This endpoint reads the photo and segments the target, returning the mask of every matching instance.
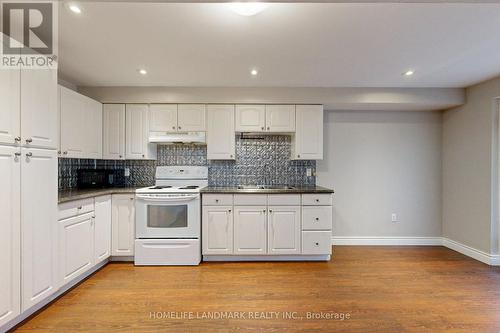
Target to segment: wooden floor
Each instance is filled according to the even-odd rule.
[[[500,267],[493,268],[442,247],[346,247],[336,246],[333,260],[322,263],[204,263],[197,267],[136,267],[128,263],[115,263],[107,266],[17,329],[20,332],[196,332],[277,332],[287,329],[291,331],[400,332],[500,332]],[[332,316],[337,318],[307,319],[307,312]],[[182,312],[190,312],[194,319],[182,318]],[[216,317],[225,315],[232,318],[202,318],[210,314]],[[168,318],[169,312],[174,312],[173,318]],[[237,313],[245,318],[234,318]]]

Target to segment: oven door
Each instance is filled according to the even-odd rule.
[[[136,238],[154,239],[175,238],[200,238],[200,194],[173,194],[136,194]]]

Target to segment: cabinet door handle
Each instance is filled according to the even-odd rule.
[[[68,151],[64,151],[63,154],[63,155],[67,155],[68,153]]]
[[[15,151],[14,156],[17,157],[21,156],[21,153],[20,152],[16,152]]]
[[[119,155],[119,158],[122,158],[122,155]]]
[[[317,221],[319,221],[319,218],[317,217],[314,219]]]
[[[233,155],[231,153],[230,158],[233,158]]]
[[[270,127],[267,127],[267,130],[270,130]]]
[[[265,213],[267,211],[265,209],[261,212]]]
[[[33,156],[32,152],[28,152],[27,154],[26,152],[26,157],[28,157],[28,158]]]
[[[175,126],[171,126],[173,127],[171,128],[175,130],[177,128]]]
[[[181,129],[181,126],[178,126],[178,129]]]
[[[145,158],[145,154],[142,154],[142,157]]]
[[[77,209],[80,210],[84,207],[81,206],[78,206]]]
[[[16,143],[21,141],[21,137],[17,136],[19,137],[15,137],[14,139]]]
[[[219,199],[215,199],[215,202],[218,203],[219,201]]]
[[[264,128],[266,127],[261,127],[262,130],[266,129]]]
[[[274,212],[272,211],[274,210],[269,210],[270,213]]]
[[[299,155],[298,153],[297,158],[300,158],[300,154]]]
[[[227,211],[230,213],[233,211],[230,209]]]
[[[27,140],[26,138],[26,143],[31,143],[33,141],[32,138],[28,138]]]

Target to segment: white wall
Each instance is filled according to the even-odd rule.
[[[500,78],[497,78],[466,89],[467,103],[463,106],[446,111],[443,120],[443,236],[488,253],[498,253],[497,190],[497,151],[498,111],[495,97],[500,96]]]
[[[442,232],[441,163],[442,115],[437,112],[376,112],[372,111],[360,112],[353,111],[341,112],[325,112],[325,140],[324,160],[318,162],[318,173],[317,184],[334,188],[334,236],[352,236],[440,237]],[[392,212],[398,213],[400,222],[396,223],[391,222]]]

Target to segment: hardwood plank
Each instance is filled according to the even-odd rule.
[[[19,332],[200,332],[254,332],[299,331],[380,332],[500,332],[500,267],[490,267],[443,247],[369,247],[335,246],[333,259],[329,262],[215,263],[204,263],[197,267],[135,267],[130,263],[116,263],[110,264],[18,328]],[[183,312],[208,312],[241,311],[248,315],[243,319],[199,319],[154,317],[151,312]],[[349,320],[306,319],[306,312],[342,313],[351,315]],[[267,311],[280,312],[279,317],[270,319],[249,319],[248,314],[253,311],[260,312]],[[287,319],[282,317],[282,312],[295,312],[304,319]]]

